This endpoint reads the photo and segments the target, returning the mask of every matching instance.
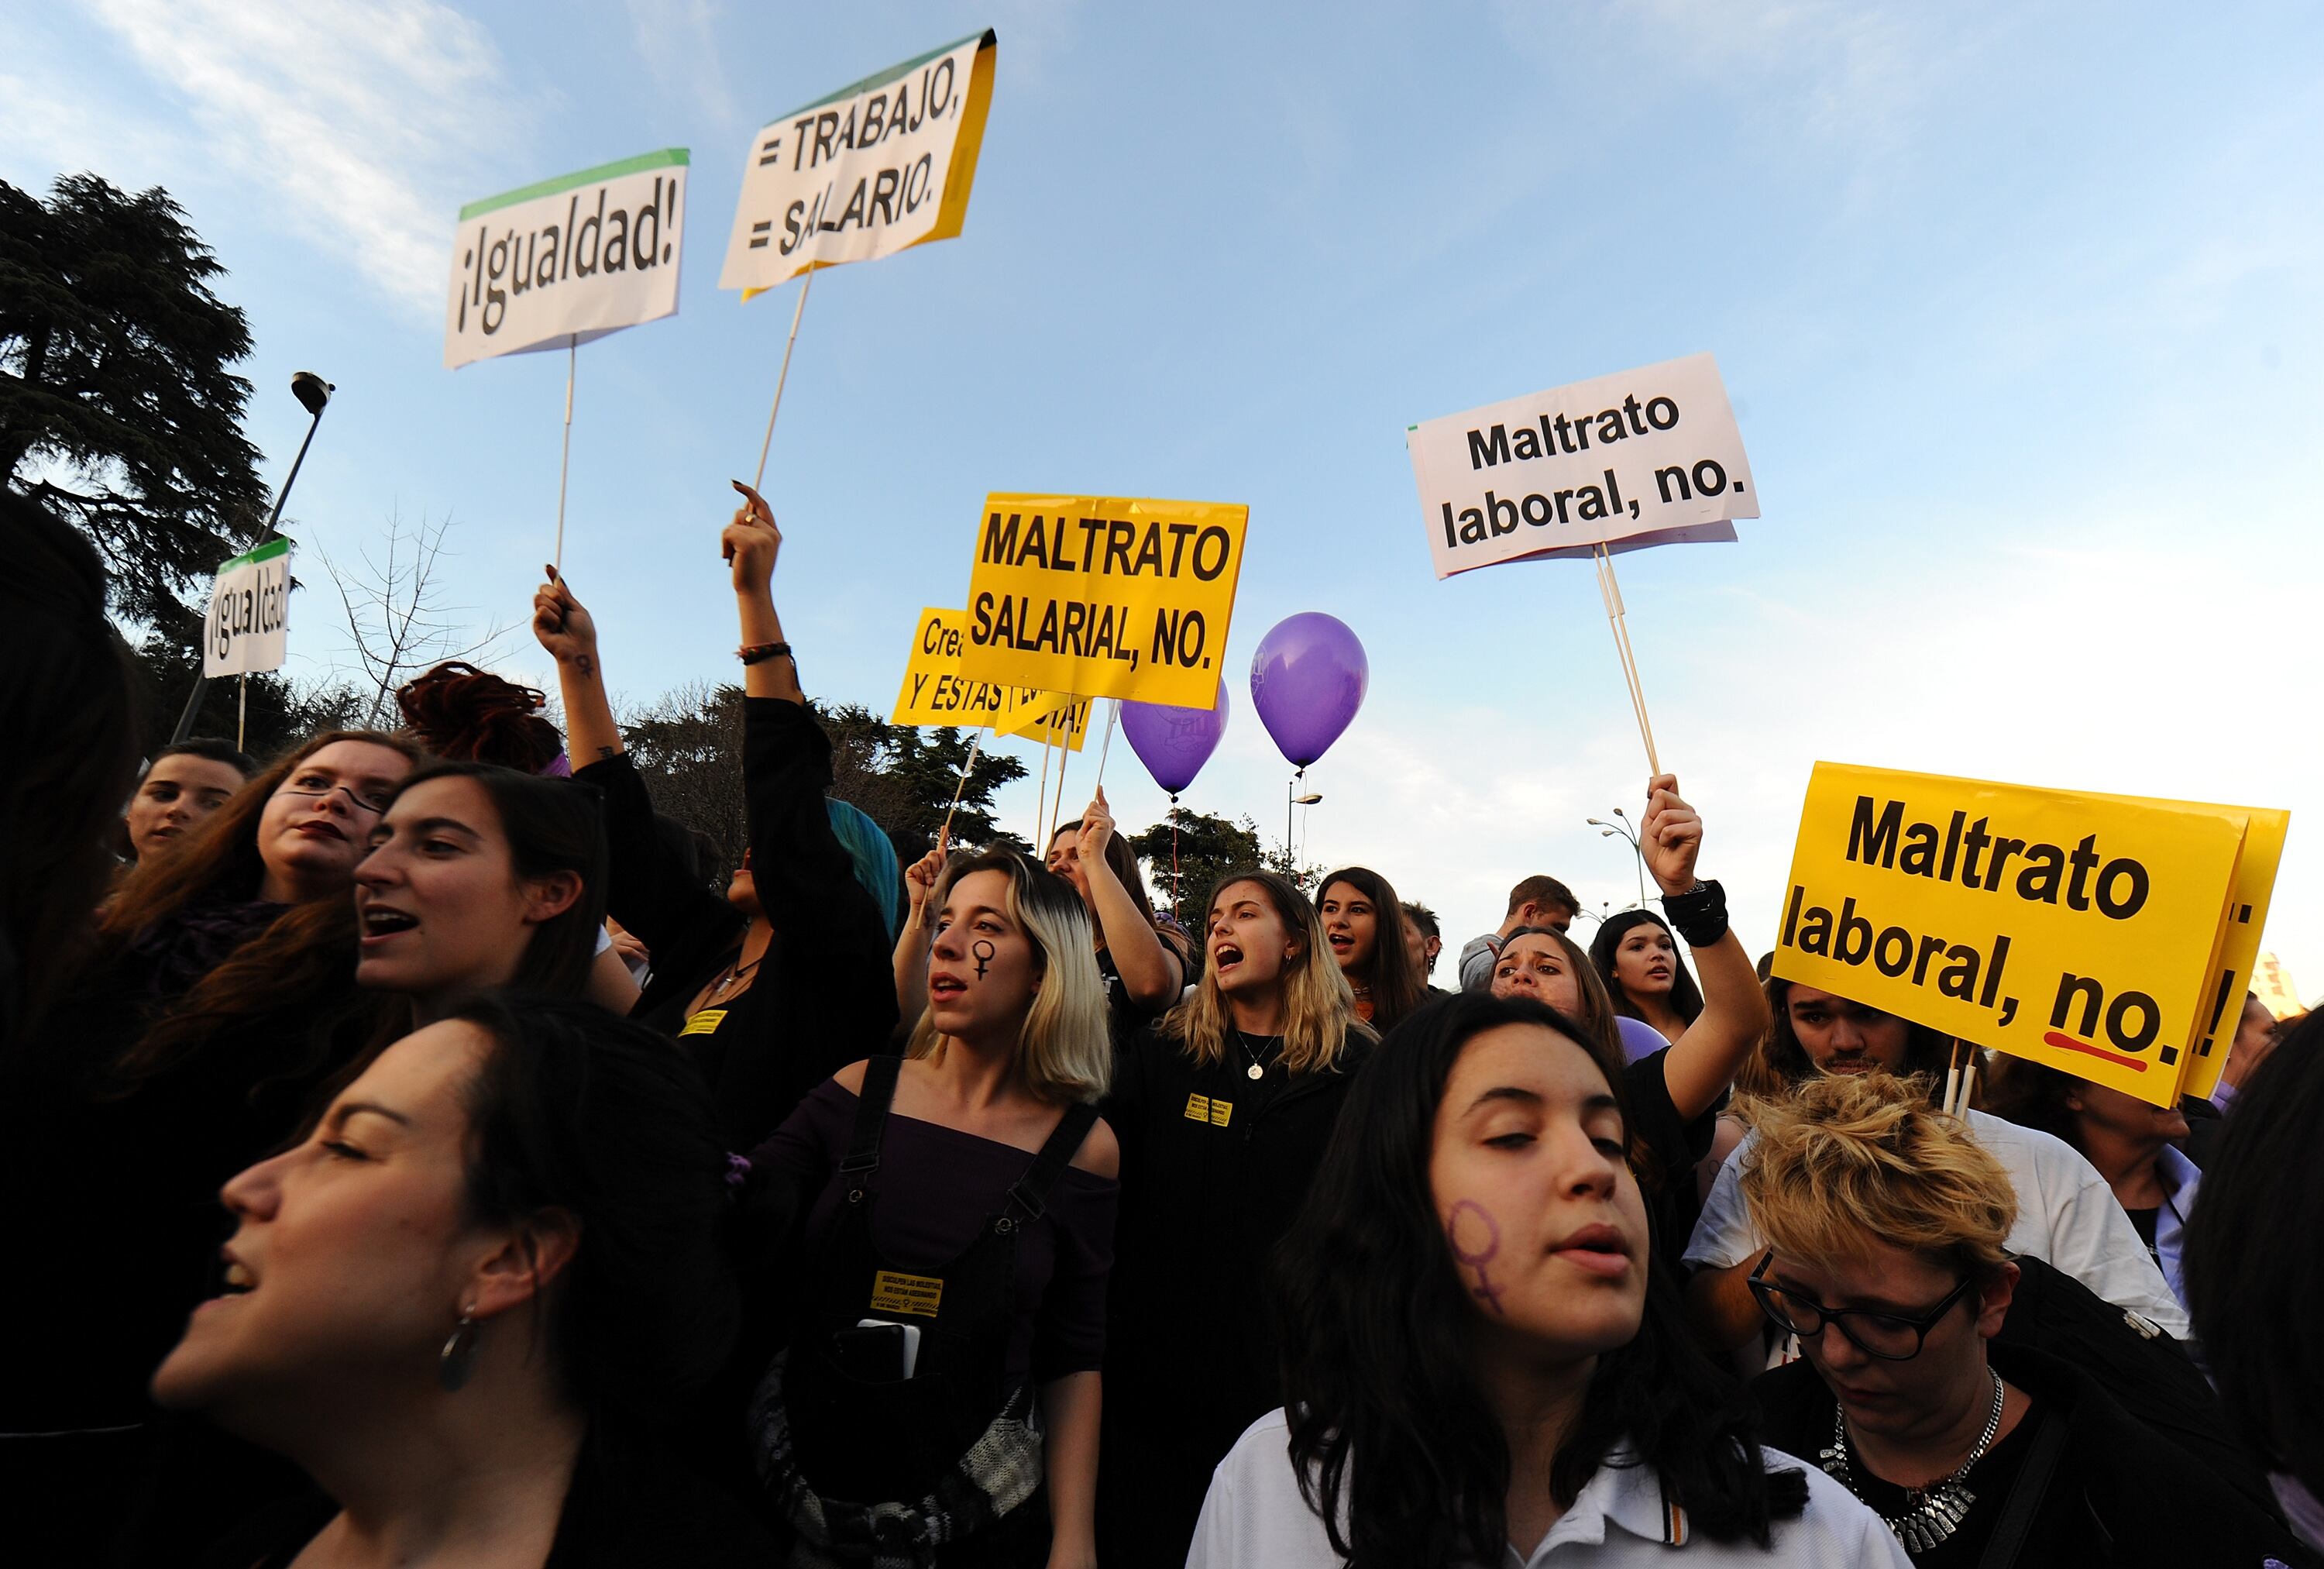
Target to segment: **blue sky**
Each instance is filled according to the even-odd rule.
[[[963,600],[976,507],[988,489],[1047,489],[1247,502],[1253,514],[1229,669],[1284,614],[1324,609],[1355,628],[1373,661],[1365,711],[1311,776],[1310,859],[1373,863],[1462,935],[1497,924],[1511,881],[1549,870],[1596,904],[1636,897],[1628,853],[1582,821],[1638,802],[1646,768],[1591,574],[1579,563],[1520,564],[1434,581],[1401,433],[1414,420],[1684,354],[1719,355],[1766,512],[1733,544],[1658,549],[1621,558],[1632,634],[1662,752],[1707,819],[1706,854],[1754,950],[1770,942],[1802,790],[1817,757],[2051,785],[2282,806],[2295,818],[2267,939],[2310,998],[2324,992],[2324,825],[2311,599],[2324,576],[2315,464],[2324,400],[2324,18],[2300,4],[1851,5],[1803,0],[1545,5],[724,5],[710,0],[454,7],[427,0],[94,0],[0,19],[0,177],[37,189],[68,169],[171,189],[221,257],[256,337],[251,431],[278,481],[305,425],[286,379],[312,367],[341,386],[293,502],[300,536],[347,560],[400,515],[454,518],[457,603],[477,622],[521,617],[553,527],[564,365],[551,355],[440,369],[441,290],[458,206],[533,180],[669,144],[694,153],[681,314],[594,344],[579,364],[566,568],[604,625],[608,672],[632,700],[735,669],[716,529],[755,457],[793,295],[740,305],[715,284],[746,147],[760,123],[881,66],[989,24],[1001,35],[999,78],[973,207],[961,239],[820,275],[808,306],[766,486],[787,535],[777,588],[812,692],[887,706],[917,608]],[[1240,689],[1226,743],[1185,801],[1280,831],[1286,774]],[[347,662],[327,589],[292,603],[293,675]],[[1117,745],[1108,793],[1127,826],[1158,818],[1165,800]],[[547,665],[520,633],[498,665],[538,681]],[[1030,785],[1004,796],[1004,820],[1031,829]]]

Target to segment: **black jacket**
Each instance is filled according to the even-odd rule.
[[[830,826],[825,800],[832,776],[830,742],[805,706],[781,699],[745,697],[743,759],[746,824],[758,899],[775,936],[750,988],[733,1000],[715,1032],[681,1035],[692,999],[737,955],[745,922],[742,914],[694,878],[658,835],[645,784],[625,754],[590,764],[576,775],[603,789],[611,865],[608,911],[650,949],[653,971],[632,1016],[682,1039],[706,1074],[729,1148],[747,1151],[779,1125],[810,1089],[849,1063],[889,1049],[897,1020],[890,943],[880,909],[855,877],[853,860]]]
[[[1183,1564],[1212,1471],[1250,1423],[1280,1403],[1279,1371],[1269,1317],[1268,1284],[1274,1251],[1304,1200],[1331,1138],[1348,1086],[1371,1045],[1369,1036],[1352,1030],[1338,1069],[1287,1078],[1278,1063],[1255,1084],[1241,1059],[1199,1066],[1177,1044],[1149,1026],[1118,1053],[1112,1090],[1101,1109],[1121,1146],[1121,1201],[1110,1289],[1101,1494],[1101,1559],[1110,1564]]]
[[[2259,1569],[2270,1559],[2297,1563],[2295,1545],[2283,1526],[2175,1444],[2133,1417],[2089,1375],[2068,1361],[2038,1351],[1993,1343],[1988,1351],[1996,1371],[2034,1398],[2033,1421],[2054,1411],[2066,1422],[2064,1443],[2032,1526],[2015,1561],[2018,1569]],[[1753,1387],[1765,1417],[1764,1442],[1793,1454],[1811,1458],[1831,1439],[1835,1399],[1810,1363],[1802,1360],[1758,1376]]]

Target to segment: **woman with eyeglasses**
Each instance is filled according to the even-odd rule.
[[[1954,1119],[1934,1111],[1907,1085],[1886,1075],[1830,1077],[1804,1087],[1794,1100],[1761,1107],[1739,1177],[1745,1200],[1768,1246],[1748,1279],[1757,1306],[1778,1331],[1797,1336],[1804,1361],[1762,1375],[1755,1384],[1772,1444],[1815,1462],[1881,1516],[1917,1566],[2261,1564],[2291,1558],[2289,1537],[2263,1509],[2153,1427],[2136,1419],[2088,1372],[2056,1355],[1998,1341],[2021,1272],[2006,1246],[2019,1204],[2009,1173]]]

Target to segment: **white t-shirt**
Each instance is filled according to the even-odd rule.
[[[2103,1177],[2077,1151],[2054,1137],[1972,1109],[1966,1115],[1976,1139],[2009,1172],[2018,1202],[2017,1218],[2005,1245],[2014,1253],[2029,1254],[2073,1277],[2104,1300],[2139,1314],[2183,1341],[2190,1334],[2190,1321]],[[1687,1245],[1683,1261],[1691,1268],[1727,1268],[1761,1254],[1766,1243],[1749,1216],[1740,1188],[1741,1160],[1757,1140],[1748,1133],[1722,1167]],[[1778,1349],[1770,1364],[1787,1360]]]
[[[1674,1546],[1688,1554],[1688,1569],[1744,1564],[1786,1569],[1911,1569],[1910,1562],[1886,1525],[1847,1490],[1815,1468],[1784,1454],[1762,1451],[1767,1469],[1800,1470],[1807,1478],[1809,1499],[1802,1516],[1772,1526],[1773,1550],[1764,1553],[1748,1542],[1725,1544],[1695,1536],[1683,1509],[1666,1509],[1658,1480],[1647,1468],[1602,1465],[1529,1556],[1506,1545],[1500,1564],[1480,1569],[1611,1569],[1623,1565],[1667,1565]],[[1253,1424],[1216,1469],[1196,1529],[1186,1569],[1343,1569],[1321,1521],[1302,1498],[1288,1455],[1286,1418],[1279,1407]]]

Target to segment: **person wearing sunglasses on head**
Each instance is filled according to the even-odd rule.
[[[2262,1507],[2155,1427],[2136,1418],[2084,1367],[2030,1346],[1998,1341],[2022,1278],[2006,1245],[2019,1203],[2008,1171],[1953,1118],[1933,1109],[1906,1083],[1878,1074],[1826,1077],[1757,1111],[1757,1138],[1740,1158],[1742,1195],[1767,1247],[1748,1278],[1750,1292],[1773,1327],[1797,1338],[1803,1358],[1754,1381],[1771,1445],[1812,1461],[1879,1514],[1920,1569],[1968,1565],[2258,1565],[2292,1559],[2290,1536]]]

